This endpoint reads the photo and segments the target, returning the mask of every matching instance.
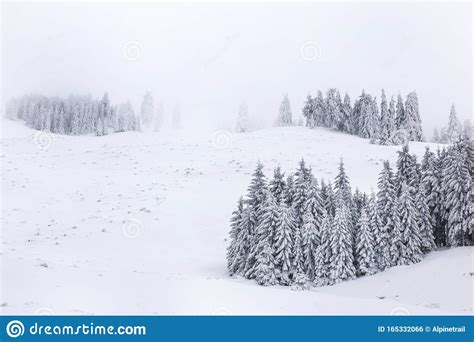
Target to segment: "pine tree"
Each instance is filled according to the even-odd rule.
[[[276,229],[275,258],[275,262],[279,271],[280,284],[285,285],[290,285],[290,273],[292,269],[292,261],[293,257],[292,253],[293,247],[292,232],[295,231],[296,225],[293,209],[289,207],[283,202],[279,205],[278,221]]]
[[[356,254],[357,275],[368,275],[375,274],[377,269],[375,262],[374,239],[373,233],[370,226],[368,217],[365,208],[362,208],[361,215],[358,222],[358,228]]]
[[[390,145],[391,143],[391,136],[393,132],[391,131],[390,122],[390,116],[388,108],[386,96],[384,90],[382,89],[381,103],[380,120],[380,144],[383,145]]]
[[[331,255],[332,253],[330,268],[330,277],[333,282],[338,282],[355,278],[355,271],[353,253],[353,242],[352,233],[350,229],[350,217],[348,209],[344,206],[337,206],[332,230],[331,241]]]
[[[253,272],[257,254],[257,237],[256,230],[261,221],[262,208],[267,194],[267,185],[266,178],[263,172],[263,165],[258,161],[257,167],[253,175],[248,191],[248,197],[247,201],[250,214],[250,223],[248,228],[249,234],[250,248],[245,267],[245,276],[248,278],[253,278]]]
[[[462,130],[460,122],[457,116],[456,110],[454,104],[452,104],[449,117],[448,125],[446,129],[447,138],[447,142],[449,143],[453,143],[454,142],[458,139],[461,134]]]
[[[314,128],[316,124],[315,122],[314,113],[314,102],[310,94],[308,93],[306,101],[305,101],[302,113],[306,121],[306,126],[312,128]]]
[[[311,212],[306,212],[303,217],[302,238],[302,251],[304,263],[304,268],[309,278],[312,282],[316,276],[316,269],[317,249],[320,244],[320,233],[316,224],[315,218]]]
[[[326,96],[326,106],[327,119],[326,123],[328,127],[335,130],[342,131],[344,126],[343,124],[343,120],[342,105],[339,93],[336,88],[332,88],[327,91]]]
[[[319,286],[324,286],[332,283],[330,275],[330,265],[332,257],[331,241],[332,231],[332,219],[330,214],[326,211],[324,211],[322,220],[321,231],[321,244],[317,247],[315,255],[315,283]]]
[[[284,173],[281,172],[281,170],[280,166],[276,166],[278,167],[274,169],[274,174],[272,179],[269,184],[269,188],[277,203],[280,203],[284,194],[285,189],[286,187],[286,183],[284,179]]]
[[[353,134],[352,133],[354,129],[352,126],[352,110],[351,101],[349,95],[346,93],[344,97],[344,100],[342,108],[343,122],[343,131],[349,133]]]
[[[445,200],[444,205],[447,218],[447,242],[448,246],[467,246],[472,245],[472,227],[473,223],[472,218],[472,196],[473,192],[472,159],[468,155],[468,151],[463,148],[462,142],[458,142],[448,150],[442,182],[442,186],[445,191]]]
[[[352,205],[352,197],[350,184],[349,179],[346,174],[343,162],[341,158],[339,165],[338,173],[336,177],[334,186],[337,205],[345,205],[349,210]]]
[[[418,188],[419,178],[417,167],[416,157],[409,153],[409,149],[408,145],[404,145],[401,151],[398,151],[397,168],[397,172],[396,179],[397,183],[396,186],[397,194],[400,195],[401,189],[401,184],[404,183],[408,186],[408,190],[413,194],[416,190]]]
[[[266,242],[262,251],[257,257],[257,260],[255,268],[255,276],[256,280],[259,285],[267,286],[271,286],[277,284],[276,274],[275,263],[273,252],[268,242]]]
[[[230,241],[227,251],[227,266],[229,274],[232,275],[238,271],[243,260],[239,258],[242,256],[239,253],[241,241],[239,240],[240,232],[241,227],[242,229],[242,224],[244,208],[244,202],[242,196],[239,200],[237,210],[233,212],[231,220]]]
[[[391,266],[394,258],[397,258],[391,252],[391,244],[394,240],[393,234],[394,234],[398,224],[396,213],[394,216],[395,208],[395,201],[396,197],[394,179],[393,173],[388,161],[384,161],[383,168],[379,176],[377,197],[376,204],[378,230],[376,236],[376,244],[377,264],[380,269],[383,270]]]
[[[417,93],[413,91],[407,95],[405,107],[405,120],[403,124],[402,124],[404,128],[408,131],[408,136],[410,141],[424,141],[423,133],[421,126],[421,121],[419,113],[418,99],[416,94]]]
[[[416,211],[414,205],[414,201],[408,185],[404,182],[401,185],[401,191],[399,199],[399,206],[400,222],[402,229],[402,236],[404,247],[400,256],[400,264],[405,265],[419,262],[422,258],[421,242]]]
[[[258,283],[262,285],[272,285],[276,284],[276,275],[275,262],[273,254],[273,249],[278,220],[278,205],[269,190],[266,195],[265,201],[261,211],[261,215],[262,219],[257,228],[257,232],[256,261],[253,269],[250,273],[254,274]]]
[[[248,132],[249,129],[248,124],[249,126],[248,119],[248,109],[247,104],[243,102],[243,103],[240,104],[235,131],[239,133]]]
[[[426,253],[431,251],[436,248],[435,244],[433,232],[433,228],[431,223],[431,219],[430,212],[427,202],[426,188],[424,183],[421,182],[417,194],[415,203],[417,211],[417,220],[421,241],[421,247],[423,252]]]
[[[406,129],[404,125],[406,121],[405,114],[405,108],[404,106],[402,97],[400,93],[399,93],[397,98],[396,111],[396,115],[395,120],[396,128],[397,130],[404,129]]]
[[[441,140],[438,128],[436,127],[435,126],[433,133],[433,135],[432,142],[437,143],[441,143]]]
[[[276,125],[279,126],[289,126],[293,125],[292,118],[292,114],[291,109],[290,102],[288,98],[288,94],[285,94],[284,98],[282,101],[281,106],[280,104],[279,114]]]
[[[317,95],[318,96],[313,99],[314,105],[314,121],[316,126],[320,126],[327,127],[326,121],[327,121],[326,109],[325,100],[324,100],[322,92],[318,90]]]
[[[445,229],[442,214],[444,210],[442,202],[443,192],[441,185],[442,166],[439,160],[434,153],[430,151],[428,147],[427,147],[424,154],[421,166],[422,176],[422,183],[425,187],[426,199],[429,210],[429,215],[431,219],[431,223],[436,243],[436,245],[441,246],[445,245]],[[438,155],[440,153],[438,149]]]

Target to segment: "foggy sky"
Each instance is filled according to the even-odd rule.
[[[425,135],[431,137],[433,127],[446,125],[451,103],[455,103],[460,119],[472,116],[472,11],[470,3],[449,4],[371,3],[322,3],[198,4],[146,3],[96,4],[92,3],[4,4],[2,11],[2,78],[3,100],[29,92],[65,96],[71,93],[88,94],[100,98],[106,90],[115,104],[130,99],[137,112],[144,92],[150,89],[156,102],[163,101],[168,116],[175,104],[180,102],[183,124],[229,127],[234,123],[240,102],[247,101],[251,120],[260,124],[270,123],[277,114],[283,95],[289,93],[294,117],[299,118],[307,93],[334,87],[339,88],[343,97],[347,90],[353,102],[363,89],[379,98],[382,87],[388,96],[417,91]],[[316,59],[307,60],[301,56],[304,44],[317,47],[320,53]]]

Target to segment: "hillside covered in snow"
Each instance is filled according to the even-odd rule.
[[[183,130],[155,133],[124,132],[101,137],[55,135],[30,129],[17,122],[2,119],[2,234],[1,257],[2,291],[0,301],[2,314],[29,314],[42,313],[65,314],[308,314],[382,314],[468,314],[472,312],[473,246],[432,252],[416,265],[394,267],[384,272],[331,286],[314,288],[309,291],[294,291],[284,286],[260,287],[254,282],[227,275],[225,256],[228,243],[229,220],[240,195],[244,194],[257,161],[262,161],[268,176],[278,164],[284,170],[294,170],[302,157],[316,177],[333,181],[342,157],[352,187],[368,192],[377,186],[377,178],[385,159],[394,166],[400,146],[370,145],[368,140],[320,128],[284,127],[237,134],[221,131],[193,134]],[[421,159],[427,143],[412,142],[409,149]]]

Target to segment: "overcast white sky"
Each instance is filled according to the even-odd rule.
[[[383,87],[389,95],[417,90],[419,98],[421,115],[427,136],[431,136],[433,125],[445,125],[453,101],[461,118],[472,116],[472,11],[470,3],[413,4],[409,3],[316,3],[310,4],[270,3],[146,4],[96,4],[92,3],[4,4],[2,14],[2,86],[4,99],[30,92],[39,92],[47,95],[90,94],[98,98],[107,90],[114,103],[130,99],[137,110],[145,90],[151,90],[156,101],[162,100],[168,113],[178,100],[181,104],[184,124],[198,121],[215,126],[227,126],[234,121],[240,101],[248,102],[250,116],[261,122],[275,118],[283,93],[289,94],[294,116],[299,117],[306,94],[333,87],[349,93],[353,102],[363,88],[380,98],[380,91]],[[305,60],[301,55],[301,46],[308,41],[314,42],[320,48],[320,56],[314,60]],[[134,45],[139,49],[138,59],[124,53],[124,48]]]

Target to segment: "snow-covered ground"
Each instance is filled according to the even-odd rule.
[[[384,314],[471,314],[473,305],[473,246],[434,252],[428,255],[422,263],[407,267],[395,267],[385,272],[332,286],[301,292],[278,286],[267,288],[258,286],[255,282],[227,276],[225,257],[230,216],[240,195],[245,192],[258,159],[263,162],[268,177],[278,163],[285,170],[294,170],[302,156],[311,167],[315,175],[333,181],[340,158],[344,160],[352,187],[367,191],[374,187],[384,159],[395,162],[398,148],[370,145],[367,140],[322,129],[311,130],[301,127],[275,128],[233,135],[217,131],[192,136],[183,131],[158,134],[129,132],[102,137],[80,137],[39,135],[17,122],[2,120],[2,209],[1,278],[0,308],[2,314],[258,314]],[[410,149],[421,157],[425,143],[412,143]]]

